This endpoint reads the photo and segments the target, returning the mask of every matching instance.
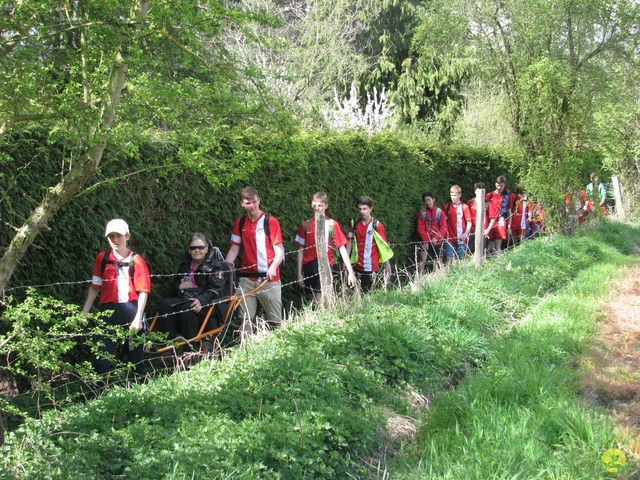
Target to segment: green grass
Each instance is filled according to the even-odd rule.
[[[551,255],[566,254],[567,248],[572,247],[572,256],[554,264],[571,269],[564,274],[570,280],[562,280],[561,274],[550,272],[537,282],[547,282],[547,294],[537,304],[533,304],[524,318],[518,320],[508,332],[494,339],[490,358],[482,370],[464,379],[454,391],[442,392],[437,395],[421,426],[418,440],[404,458],[399,457],[390,468],[392,478],[474,479],[495,478],[593,479],[607,477],[600,459],[605,450],[616,446],[612,426],[603,413],[589,407],[581,400],[573,372],[573,362],[591,339],[598,316],[597,305],[604,292],[604,280],[614,276],[627,261],[613,247],[600,245],[588,238],[556,240]],[[515,255],[501,260],[513,264],[527,261],[521,257],[524,248]],[[550,280],[554,278],[564,283],[563,287]],[[531,285],[516,287],[525,292]],[[587,253],[593,261],[587,263],[584,258]],[[537,254],[547,256],[546,250],[539,250]],[[513,267],[504,277],[510,277]]]
[[[128,478],[144,479],[311,478],[475,479],[548,478],[554,479],[605,478],[599,456],[615,443],[612,426],[604,414],[582,403],[573,372],[573,363],[591,339],[605,280],[632,260],[633,245],[640,242],[640,231],[629,226],[606,224],[594,232],[574,237],[530,242],[476,270],[468,263],[455,268],[446,279],[424,284],[418,293],[405,290],[373,293],[359,305],[328,312],[315,312],[266,338],[256,338],[221,361],[203,362],[185,371],[128,389],[116,389],[90,403],[76,405],[32,421],[7,436],[0,475],[4,478]],[[409,419],[416,434],[397,438],[387,432],[389,418]],[[433,399],[428,410],[412,403],[412,393]]]

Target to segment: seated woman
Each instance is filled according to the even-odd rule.
[[[189,253],[181,256],[177,275],[174,281],[175,297],[164,300],[158,310],[157,331],[169,332],[169,338],[173,339],[180,335],[187,340],[193,338],[198,334],[200,323],[205,317],[211,305],[219,299],[228,295],[231,289],[230,282],[230,266],[224,263],[218,250],[213,248],[211,244],[202,233],[196,232],[192,236],[189,246]],[[219,303],[208,321],[207,330],[215,328],[224,319],[228,303]]]

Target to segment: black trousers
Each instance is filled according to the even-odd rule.
[[[101,305],[102,310],[113,310],[113,314],[106,320],[107,331],[108,330],[114,333],[119,329],[128,329],[137,311],[137,302],[128,302],[124,303],[109,303]],[[145,375],[146,371],[144,364],[144,345],[140,338],[135,335],[122,345],[122,356],[127,358],[129,362],[135,365],[135,374],[141,376]],[[106,336],[99,339],[99,348],[100,352],[115,356],[118,349],[118,342],[114,339]],[[105,374],[110,371],[112,367],[112,363],[110,359],[100,356],[94,360],[94,367],[99,374]]]

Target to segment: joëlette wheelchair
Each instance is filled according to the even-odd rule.
[[[236,312],[246,297],[256,293],[267,283],[266,278],[252,290],[247,292],[237,292],[235,286],[235,268],[233,264],[228,262],[221,262],[222,268],[221,272],[225,279],[225,285],[219,296],[211,303],[202,307],[208,309],[205,316],[199,322],[197,334],[191,338],[178,337],[167,342],[153,351],[157,354],[162,354],[186,345],[193,348],[194,345],[199,345],[199,349],[206,351],[213,348],[213,343],[221,332],[228,330]],[[158,311],[149,325],[149,332],[154,332],[160,313]],[[189,300],[183,301],[185,310]]]

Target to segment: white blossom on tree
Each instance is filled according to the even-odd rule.
[[[389,100],[384,87],[379,95],[376,86],[373,87],[373,96],[367,91],[367,103],[362,108],[355,84],[352,84],[349,95],[341,100],[336,89],[334,87],[334,98],[335,104],[334,108],[326,107],[323,111],[324,120],[326,125],[339,131],[350,130],[362,130],[371,135],[393,126],[395,119],[395,104]]]

